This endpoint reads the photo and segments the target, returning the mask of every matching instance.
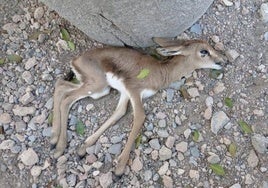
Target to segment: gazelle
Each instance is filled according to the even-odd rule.
[[[159,54],[165,56],[175,56],[163,62],[148,55],[143,54],[135,50],[122,47],[110,47],[92,50],[72,60],[71,65],[72,69],[80,83],[76,84],[61,79],[57,80],[55,87],[54,100],[54,110],[51,141],[52,146],[56,146],[54,157],[57,158],[63,154],[67,144],[67,134],[68,114],[72,104],[81,99],[89,96],[95,100],[109,94],[110,88],[116,89],[120,94],[120,98],[117,107],[112,115],[94,134],[87,138],[78,150],[78,155],[83,157],[86,153],[86,148],[94,144],[104,131],[117,122],[126,112],[129,100],[134,112],[133,125],[126,144],[122,152],[116,161],[115,174],[122,175],[130,154],[132,146],[143,125],[145,118],[145,114],[142,102],[142,99],[152,96],[160,89],[169,86],[169,84],[191,74],[194,70],[202,68],[217,69],[221,69],[219,63],[223,62],[223,56],[212,48],[208,43],[200,40],[172,40],[164,38],[155,38],[153,39],[160,47],[156,49]],[[140,77],[142,70],[146,70],[147,74]]]

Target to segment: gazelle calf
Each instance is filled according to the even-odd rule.
[[[134,116],[133,125],[124,149],[118,158],[114,174],[119,175],[123,174],[127,161],[128,161],[132,146],[143,125],[145,118],[145,114],[142,102],[142,99],[153,95],[160,89],[169,85],[170,83],[190,74],[195,70],[200,68],[221,69],[219,63],[223,62],[223,57],[207,43],[200,40],[170,40],[163,38],[154,38],[154,41],[162,47],[157,48],[157,52],[164,56],[175,56],[164,62],[162,62],[148,55],[143,54],[132,49],[120,47],[112,47],[97,49],[87,52],[76,58],[71,63],[72,69],[80,83],[75,84],[59,79],[55,84],[53,123],[51,140],[51,144],[57,146],[53,157],[57,158],[63,154],[67,144],[67,125],[69,109],[77,101],[88,96],[95,99],[108,95],[111,87],[118,90],[120,94],[119,102],[116,109],[110,118],[92,135],[86,139],[84,143],[78,150],[78,155],[83,157],[86,153],[86,148],[94,144],[107,128],[114,124],[126,113],[128,101],[130,101],[133,109]],[[143,76],[142,78],[138,76],[146,68],[148,75]]]

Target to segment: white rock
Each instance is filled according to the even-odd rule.
[[[31,57],[33,58],[29,58],[26,62],[25,65],[25,69],[28,70],[29,70],[37,64],[36,58],[35,57]]]
[[[44,10],[43,7],[38,7],[34,12],[34,17],[37,21],[38,20],[42,18],[44,14]]]
[[[229,187],[230,188],[241,188],[241,185],[238,183],[235,184]]]
[[[214,164],[221,162],[220,161],[220,159],[218,155],[214,154],[210,155],[207,159],[209,163]]]
[[[19,157],[23,163],[24,165],[31,166],[37,163],[38,163],[39,159],[39,158],[35,151],[31,148],[29,148],[29,149],[22,152]]]
[[[213,116],[211,120],[211,131],[215,134],[217,134],[219,130],[223,128],[230,120],[226,114],[222,111],[218,111],[220,112],[216,112]]]
[[[205,109],[204,115],[203,115],[206,120],[207,120],[211,119],[212,113],[212,107],[210,106],[211,107],[207,107],[206,111]]]
[[[11,122],[11,118],[10,114],[6,113],[2,113],[1,115],[0,113],[0,124],[9,124]]]
[[[188,94],[193,98],[200,96],[199,92],[197,88],[190,88],[188,89],[187,90]]]
[[[225,90],[225,88],[224,83],[220,82],[219,81],[213,89],[214,93],[217,94],[218,94]]]
[[[183,141],[179,143],[176,145],[176,150],[180,152],[185,153],[187,151],[188,147],[188,143]]]
[[[247,174],[245,178],[245,184],[248,185],[255,183],[254,182],[251,175],[249,174]]]
[[[175,137],[171,136],[169,136],[166,141],[165,144],[167,147],[171,149],[173,146],[175,142]]]
[[[143,175],[144,176],[144,180],[147,181],[148,181],[152,178],[152,174],[153,174],[151,170],[146,170]]]
[[[192,179],[199,180],[199,171],[195,170],[190,170],[189,173],[190,178]]]
[[[107,188],[113,183],[112,176],[112,172],[108,172],[108,173],[100,175],[99,182],[100,180],[100,186],[101,184],[102,188]]]
[[[163,165],[159,168],[158,173],[161,177],[162,176],[165,175],[169,168],[169,164],[166,160]]]
[[[34,114],[36,110],[34,107],[23,107],[16,105],[13,110],[14,115],[20,116],[24,116],[32,114]]]
[[[233,6],[233,2],[232,2],[228,0],[222,0],[222,2],[223,2],[225,6]]]
[[[186,129],[184,132],[184,136],[187,140],[188,139],[192,132],[191,129]]]
[[[138,156],[136,156],[135,159],[134,159],[132,164],[131,167],[132,170],[137,173],[138,172],[143,168],[143,164]]]
[[[34,178],[38,177],[41,173],[42,171],[42,167],[40,166],[33,166],[31,169],[31,174]]]
[[[268,137],[265,137],[259,134],[255,134],[254,137],[253,135],[251,139],[252,143],[252,144],[255,150],[259,153],[263,154],[268,152]]]
[[[7,31],[9,35],[12,35],[15,31],[17,28],[17,24],[13,23],[9,23],[5,24],[2,28],[2,29]]]
[[[177,174],[180,175],[184,174],[185,170],[183,169],[178,169]]]
[[[34,79],[30,71],[24,71],[22,74],[22,78],[24,79],[26,83],[31,84],[33,83]]]
[[[263,3],[260,8],[260,14],[262,19],[264,23],[267,23],[268,21],[268,2],[264,3]]]
[[[206,106],[209,107],[213,105],[213,98],[210,96],[208,96],[205,101]]]
[[[19,100],[23,105],[27,105],[28,104],[34,100],[34,97],[32,93],[30,92],[28,92],[22,96]]]
[[[168,148],[164,146],[162,146],[162,147],[159,151],[159,156],[160,160],[164,161],[165,160],[170,159],[172,155],[172,151]]]
[[[230,62],[234,62],[240,55],[237,51],[233,49],[230,49],[225,52],[226,56]]]
[[[264,116],[264,114],[263,110],[255,109],[254,111],[253,109],[253,114],[257,116]]]
[[[162,177],[163,183],[165,188],[173,188],[173,181],[171,177],[165,175],[165,176]]]
[[[156,137],[156,139],[153,139],[149,141],[149,143],[150,147],[156,150],[159,150],[161,147],[159,143],[159,141]]]
[[[1,142],[0,146],[0,150],[10,149],[15,145],[15,141],[8,139],[10,140],[5,140]]]
[[[247,161],[249,166],[253,168],[257,166],[259,162],[259,160],[254,150],[251,150],[248,157]]]

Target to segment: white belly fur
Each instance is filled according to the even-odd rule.
[[[107,81],[111,87],[117,90],[121,93],[125,93],[129,95],[129,94],[123,82],[123,79],[121,78],[116,77],[115,75],[109,72],[107,74],[106,72],[106,77]],[[154,90],[149,89],[145,89],[140,93],[140,97],[142,98],[146,98],[150,97],[156,93],[156,91]]]

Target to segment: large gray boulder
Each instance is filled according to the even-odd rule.
[[[138,46],[142,47],[151,45],[152,41],[151,38],[156,36],[161,37],[171,37],[179,34],[189,27],[200,18],[211,4],[213,0],[149,0],[70,0],[41,0],[47,5],[52,9],[53,9],[85,33],[90,37],[96,40],[107,44],[116,45],[123,45],[124,43],[133,46]]]

